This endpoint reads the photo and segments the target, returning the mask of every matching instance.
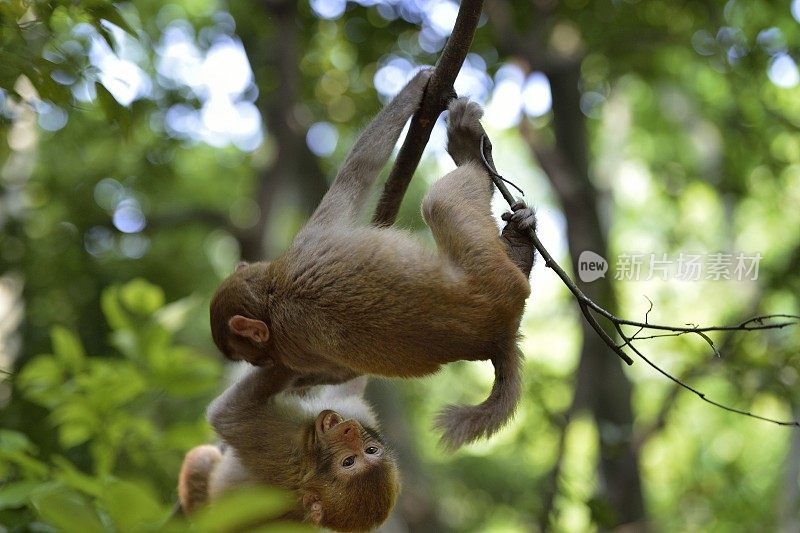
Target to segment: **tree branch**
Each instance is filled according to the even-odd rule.
[[[800,426],[800,420],[783,421],[759,415],[725,405],[710,399],[703,393],[664,370],[642,353],[633,343],[644,338],[636,336],[643,330],[669,331],[673,335],[693,333],[698,335],[711,345],[715,353],[719,353],[706,333],[718,331],[747,331],[771,329],[779,329],[800,323],[800,316],[785,314],[765,315],[753,317],[734,326],[716,326],[700,327],[696,325],[679,326],[655,324],[648,323],[647,314],[644,322],[620,318],[596,303],[585,294],[558,264],[544,247],[533,229],[529,229],[529,234],[535,248],[541,255],[546,265],[555,272],[577,300],[582,313],[587,321],[612,351],[630,366],[634,362],[623,349],[627,347],[651,367],[681,387],[690,391],[706,402],[727,411],[784,426]],[[495,169],[488,148],[488,138],[484,135],[481,141],[483,162],[491,175],[493,182],[510,206],[516,201]],[[593,312],[607,319],[613,326],[623,341],[621,345],[617,344],[600,325]],[[638,327],[636,333],[629,335],[624,332],[622,326]],[[787,319],[787,321],[771,322],[776,319]]]
[[[422,156],[438,116],[446,109],[448,103],[455,95],[453,84],[462,66],[473,39],[482,10],[483,0],[462,0],[452,33],[440,56],[426,90],[425,96],[419,110],[413,117],[407,134],[385,185],[373,218],[373,224],[380,226],[388,226],[395,222],[404,195]]]

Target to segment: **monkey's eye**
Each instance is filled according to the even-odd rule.
[[[366,447],[365,452],[368,454],[374,454],[378,452],[378,448],[374,446],[371,446],[367,448]]]
[[[346,467],[347,468],[351,467],[355,462],[355,456],[349,456],[342,461],[342,466]]]

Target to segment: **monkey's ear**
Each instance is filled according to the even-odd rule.
[[[267,326],[263,321],[249,318],[239,315],[234,315],[229,321],[229,326],[232,332],[236,334],[250,339],[256,342],[266,342],[269,338],[269,330]]]
[[[306,491],[303,496],[303,505],[307,512],[307,519],[317,525],[321,524],[323,517],[323,507],[319,495],[311,491]]]
[[[236,266],[235,271],[238,271],[250,265],[249,264],[247,261],[240,261]]]

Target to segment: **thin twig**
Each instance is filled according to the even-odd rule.
[[[649,323],[649,314],[652,309],[652,302],[646,314],[644,322],[620,318],[594,302],[583,292],[552,257],[539,240],[533,228],[528,231],[534,247],[541,255],[546,265],[555,272],[577,300],[582,313],[590,325],[598,334],[608,347],[629,365],[634,362],[622,349],[628,347],[648,365],[681,387],[692,392],[709,404],[730,412],[784,426],[800,426],[800,420],[783,421],[754,414],[750,412],[728,406],[707,398],[705,394],[677,378],[654,363],[633,345],[634,340],[642,340],[647,337],[636,337],[642,330],[659,330],[672,332],[666,336],[692,333],[699,335],[719,354],[712,340],[706,333],[716,331],[746,331],[776,329],[798,324],[800,316],[787,314],[763,315],[754,317],[744,321],[737,326],[720,326],[700,327],[696,325],[676,326],[653,324]],[[497,172],[492,161],[488,137],[484,135],[481,140],[481,153],[483,162],[490,174],[495,185],[509,205],[513,205],[516,201]],[[623,341],[623,345],[618,345],[600,325],[592,312],[593,310],[610,321]],[[639,328],[633,336],[626,335],[622,327],[627,325]],[[764,323],[778,318],[792,319],[788,322]]]

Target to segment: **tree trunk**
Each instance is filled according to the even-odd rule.
[[[582,321],[583,340],[575,390],[574,410],[588,409],[596,422],[600,438],[600,458],[598,469],[600,484],[600,512],[594,517],[604,529],[628,524],[644,527],[645,515],[638,464],[638,455],[632,444],[631,384],[623,372],[620,362],[586,322]],[[562,205],[566,220],[568,244],[574,272],[578,272],[578,259],[582,251],[589,250],[608,258],[606,229],[602,227],[599,214],[598,194],[589,177],[587,138],[585,118],[580,109],[580,60],[562,62],[547,72],[552,87],[556,161],[543,164]],[[617,305],[614,293],[606,277],[589,283],[575,279],[581,289],[596,302],[612,312],[616,312]]]
[[[297,18],[297,3],[291,0],[276,0],[263,3],[266,16],[265,24],[271,29],[259,35],[243,35],[244,44],[256,75],[260,92],[259,107],[267,127],[267,134],[276,145],[274,162],[260,173],[256,197],[260,210],[260,216],[256,224],[241,236],[242,258],[249,261],[263,259],[269,250],[275,248],[266,241],[266,228],[277,196],[298,198],[300,208],[306,216],[310,216],[327,189],[327,181],[319,166],[317,157],[309,150],[305,140],[306,130],[295,118],[296,106],[300,100],[301,74],[299,69],[301,40]],[[264,39],[268,35],[273,39]]]

